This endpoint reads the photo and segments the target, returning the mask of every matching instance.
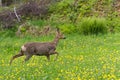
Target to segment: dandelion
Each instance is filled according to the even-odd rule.
[[[106,69],[107,67],[106,63],[104,66],[103,64],[103,69]]]
[[[64,70],[60,70],[61,74],[63,71]]]
[[[3,79],[3,76],[0,76],[0,79]]]
[[[83,55],[80,56],[80,61],[84,60],[83,59]]]
[[[18,79],[19,80],[21,80],[20,76]]]
[[[60,80],[58,77],[54,80]]]
[[[15,46],[18,46],[18,43],[15,43]]]
[[[111,78],[116,79],[116,77],[113,73],[113,75],[111,75]]]
[[[105,75],[104,73],[103,78],[106,79],[107,77],[106,73]]]
[[[77,80],[82,80],[79,75],[77,78]]]
[[[4,60],[2,58],[1,62],[4,63]]]

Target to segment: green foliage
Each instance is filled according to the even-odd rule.
[[[24,27],[23,27],[19,30],[22,32],[26,32],[26,28]]]
[[[43,26],[47,24],[48,23],[44,20],[39,19],[37,20],[36,19],[28,21],[31,22],[29,23],[35,26],[43,27]]]
[[[112,23],[114,27],[114,31],[116,32],[120,32],[120,18],[115,18],[113,22],[112,20]]]
[[[57,14],[62,13],[66,14],[69,10],[70,12],[69,8],[70,10],[70,4],[72,4],[74,0],[63,0],[59,2],[50,6],[49,11],[53,13],[59,13]]]
[[[78,27],[79,33],[86,35],[92,34],[96,34],[96,35],[100,33],[106,33],[107,31],[107,26],[105,18],[97,18],[93,17],[89,17],[87,18],[83,18],[79,24],[78,23]]]
[[[95,0],[90,1],[92,0],[63,0],[57,3],[58,4],[51,5],[51,8],[50,6],[49,11],[53,14],[58,15],[59,13],[59,18],[57,19],[62,18],[65,20],[63,21],[68,20],[72,22],[75,23],[78,17],[81,16],[79,17],[83,16],[81,17],[86,16],[88,16],[91,11],[92,11],[92,7],[95,2]]]
[[[106,33],[108,28],[110,31],[113,27],[114,31],[119,32],[120,30],[120,24],[119,18],[116,18],[117,10],[115,13],[115,10],[113,6],[114,0],[58,0],[60,1],[56,2],[49,6],[49,13],[47,17],[40,19],[36,19],[35,17],[31,19],[31,17],[26,17],[25,20],[29,22],[33,27],[33,29],[35,25],[38,28],[42,28],[47,25],[50,25],[52,27],[59,27],[62,31],[62,32],[70,34],[73,33],[78,33],[87,35],[89,34],[93,34]],[[91,17],[88,16],[99,16],[110,17],[107,20],[103,18],[99,18]],[[24,32],[26,31],[26,28],[21,28],[21,31]],[[23,18],[26,16],[22,16]],[[85,17],[89,17],[88,19]],[[0,10],[3,9],[2,7]],[[48,0],[44,0],[46,1]]]
[[[14,28],[10,28],[12,29],[8,29],[0,30],[0,37],[3,37],[1,36],[6,37],[11,37],[15,36],[15,33],[16,29]]]
[[[69,33],[67,34],[75,33],[76,29],[75,25],[71,24],[62,24],[64,25],[60,25],[59,27],[62,31],[64,33]]]
[[[108,18],[107,22],[108,26],[110,32],[120,32],[120,17],[113,17],[115,18],[108,17]]]

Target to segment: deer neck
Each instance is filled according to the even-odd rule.
[[[59,37],[58,39],[57,35],[53,41],[53,43],[56,47],[59,41]]]

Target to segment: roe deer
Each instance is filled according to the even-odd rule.
[[[10,65],[14,59],[25,55],[26,57],[24,61],[26,62],[28,60],[34,55],[41,56],[46,56],[49,61],[50,59],[50,55],[56,54],[56,56],[55,60],[57,60],[59,53],[55,51],[56,49],[56,47],[60,39],[65,39],[64,35],[60,33],[59,29],[57,29],[56,34],[56,35],[55,39],[51,42],[43,42],[45,43],[35,42],[27,43],[22,46],[20,52],[18,54],[14,55],[10,61]]]

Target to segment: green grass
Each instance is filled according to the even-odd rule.
[[[7,37],[3,39],[0,37],[0,63],[0,80],[119,80],[120,78],[120,46],[119,48],[120,42],[120,35],[119,33],[117,34],[111,34],[95,36],[83,36],[75,34],[73,35],[67,35],[66,34],[67,38],[66,40],[61,40],[57,47],[57,50],[60,54],[57,61],[54,61],[55,55],[53,55],[51,56],[51,60],[48,62],[46,58],[46,57],[33,56],[29,61],[23,64],[22,63],[25,57],[21,57],[14,60],[11,66],[9,64],[11,57],[19,52],[20,48],[24,43],[34,41],[38,41],[42,42],[49,41],[53,40],[53,36],[31,37],[19,38],[15,37],[11,38],[12,37]]]
[[[38,20],[34,19],[36,20],[30,20],[29,23],[35,26],[37,26],[42,27],[46,25],[48,23],[44,20]]]

